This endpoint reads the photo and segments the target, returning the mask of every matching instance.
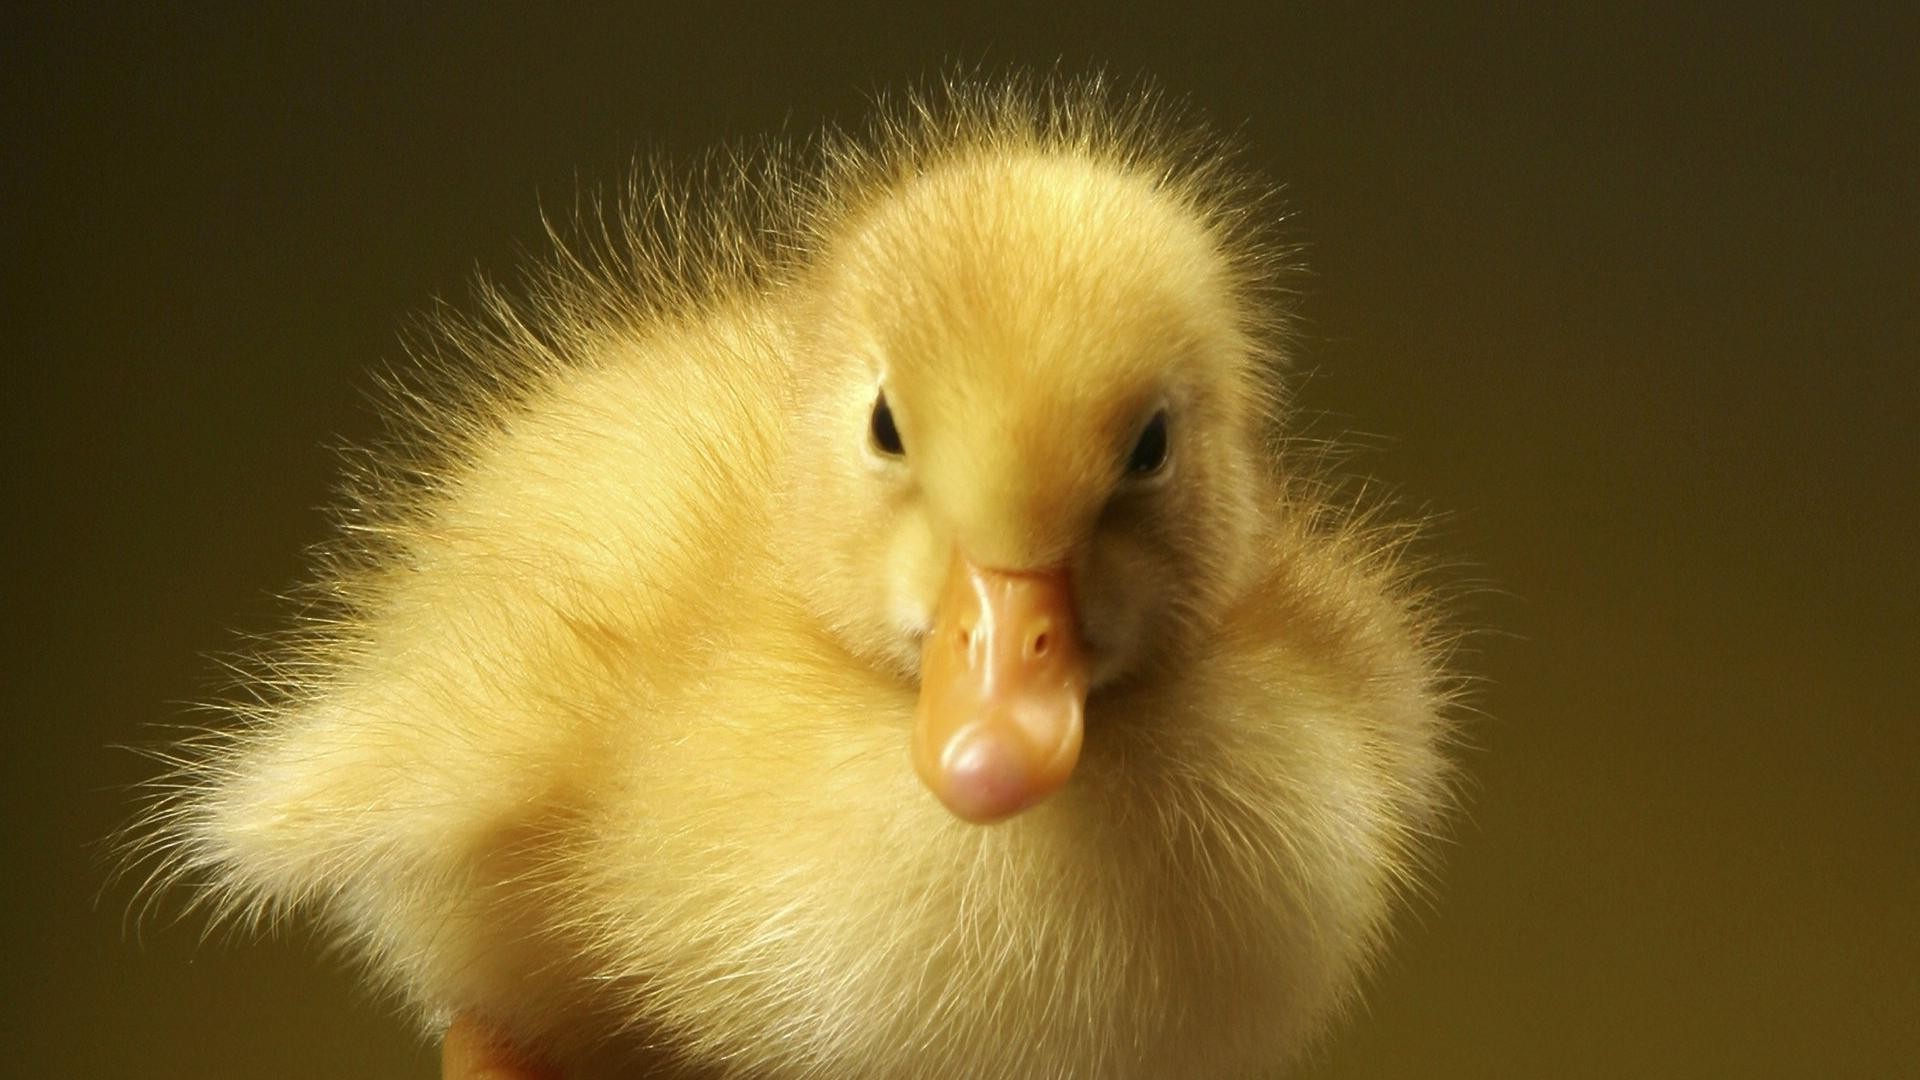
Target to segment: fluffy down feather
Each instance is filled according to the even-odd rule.
[[[395,441],[358,457],[339,539],[324,557],[313,614],[254,663],[233,722],[177,749],[134,845],[157,888],[187,889],[220,920],[314,919],[431,1025],[467,1010],[581,1073],[613,1073],[635,1047],[667,1047],[691,1072],[740,1077],[1273,1075],[1349,1004],[1450,800],[1443,641],[1424,595],[1400,568],[1403,537],[1335,498],[1314,453],[1288,437],[1279,368],[1282,252],[1261,236],[1267,205],[1214,146],[1151,101],[1089,84],[950,87],[887,109],[869,134],[716,158],[690,176],[651,175],[508,300],[488,290],[481,317],[445,320],[394,397]],[[1080,761],[1062,790],[998,825],[960,821],[917,780],[906,751],[923,649],[955,551],[995,567],[1066,567],[1092,672]],[[1166,424],[1166,465],[1139,477],[1125,464],[1154,415]],[[873,410],[884,392],[904,453],[875,446]]]

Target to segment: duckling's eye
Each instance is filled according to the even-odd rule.
[[[890,456],[904,456],[904,446],[897,428],[890,408],[883,392],[877,397],[872,413],[870,429],[873,443],[881,452]]]
[[[1165,463],[1168,455],[1167,414],[1164,409],[1155,414],[1141,434],[1129,458],[1126,466],[1128,474],[1135,476],[1146,476],[1158,472]]]

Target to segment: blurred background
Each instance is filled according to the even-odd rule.
[[[13,5],[5,16],[5,407],[4,848],[5,1061],[23,1077],[431,1077],[435,1056],[307,939],[204,941],[193,922],[133,927],[100,847],[154,767],[118,745],[155,743],[217,679],[211,655],[277,623],[306,546],[322,538],[337,445],[371,435],[370,372],[400,359],[399,330],[437,297],[464,304],[476,268],[507,276],[541,241],[540,207],[564,211],[580,189],[619,182],[636,152],[687,156],[717,142],[860,121],[870,95],[961,63],[1150,76],[1246,144],[1252,165],[1284,184],[1311,271],[1301,303],[1303,402],[1322,429],[1360,435],[1357,463],[1413,510],[1445,513],[1427,549],[1490,585],[1464,612],[1478,626],[1472,796],[1432,902],[1414,913],[1367,1006],[1326,1049],[1311,1077],[1895,1076],[1920,1059],[1920,590],[1914,536],[1920,519],[1917,27],[1903,15],[1615,7],[1579,16],[1509,10],[1326,11],[1060,4],[870,5],[781,13],[707,5],[329,5],[310,11]]]

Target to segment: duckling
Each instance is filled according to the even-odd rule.
[[[463,1014],[577,1075],[615,1075],[642,1055],[667,1055],[691,1076],[1273,1076],[1349,1007],[1450,807],[1449,687],[1439,623],[1389,532],[1343,504],[1287,438],[1274,246],[1260,238],[1260,200],[1219,151],[1148,98],[1033,84],[949,87],[887,112],[871,134],[826,139],[814,158],[774,151],[722,160],[718,193],[635,204],[620,240],[561,254],[518,305],[488,293],[489,316],[448,325],[429,378],[398,394],[401,441],[363,459],[339,543],[323,557],[320,610],[260,661],[236,723],[189,743],[143,826],[155,880],[240,923],[314,918],[432,1030]]]

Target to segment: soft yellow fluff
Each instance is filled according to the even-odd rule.
[[[1448,802],[1444,675],[1427,606],[1395,567],[1399,544],[1337,503],[1284,439],[1273,257],[1254,226],[1262,208],[1213,150],[1144,103],[1085,86],[946,89],[893,110],[871,136],[712,159],[686,201],[640,190],[608,240],[578,246],[482,317],[449,326],[400,395],[399,442],[366,456],[310,622],[261,662],[234,729],[180,750],[181,769],[148,818],[158,880],[188,883],[223,918],[316,917],[431,1022],[464,1009],[579,1069],[613,1071],[623,1047],[656,1041],[717,1074],[760,1077],[1272,1076],[1348,1004]],[[920,644],[955,543],[1000,567],[1069,564],[1095,674],[1081,762],[1063,791],[1002,824],[967,825],[928,794],[907,762]],[[1169,467],[1142,480],[1121,471],[1145,420],[1162,407],[1171,419]],[[903,460],[874,452],[868,423],[883,384],[907,449]]]

